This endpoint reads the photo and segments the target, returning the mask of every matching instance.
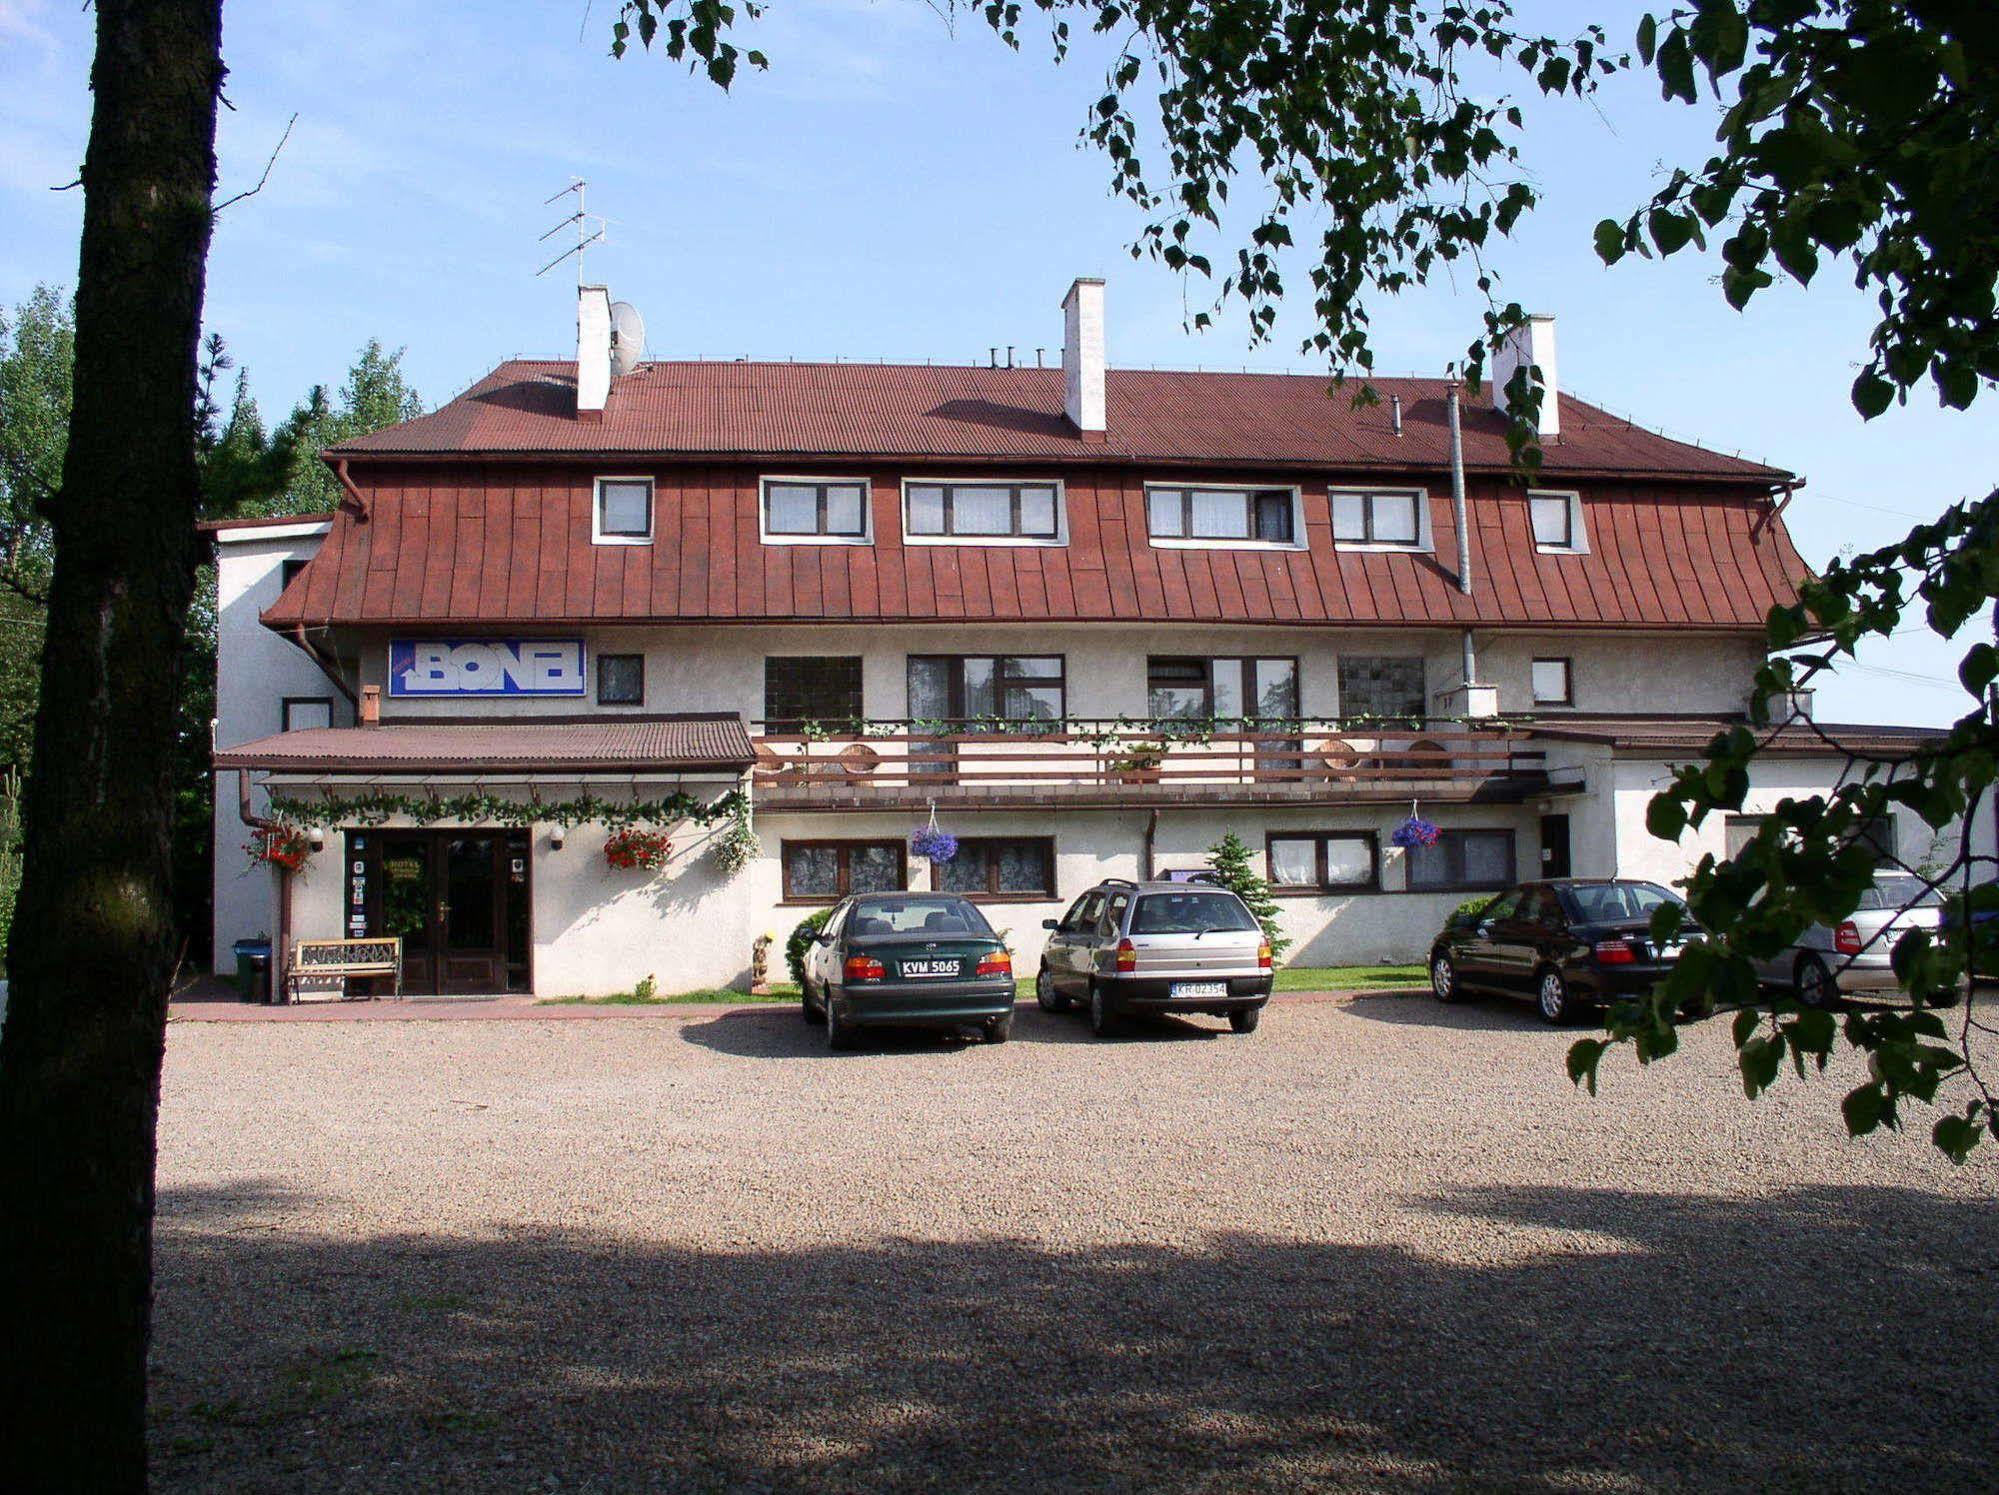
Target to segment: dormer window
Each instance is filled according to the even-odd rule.
[[[763,538],[767,543],[812,544],[871,544],[869,482],[866,478],[768,477],[762,481],[761,520]]]
[[[1587,548],[1579,494],[1568,492],[1530,490],[1528,496],[1531,525],[1537,550],[1549,553],[1585,553]]]
[[[1060,482],[979,481],[909,481],[904,487],[904,538],[907,543],[927,544],[1060,545],[1064,539],[1063,491]]]
[[[1269,546],[1295,548],[1303,541],[1296,488],[1235,488],[1180,486],[1152,486],[1147,489],[1148,528],[1153,543],[1171,546],[1200,547]]]
[[[654,483],[650,478],[601,477],[596,480],[593,510],[593,543],[609,545],[639,545],[652,543],[653,535]]]
[[[1429,549],[1426,494],[1421,490],[1382,489],[1368,490],[1333,489],[1330,493],[1333,538],[1339,546],[1418,550]]]

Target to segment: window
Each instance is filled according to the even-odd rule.
[[[866,543],[871,539],[867,479],[766,478],[762,486],[763,539],[783,543]]]
[[[946,543],[957,541],[1059,543],[1062,532],[1062,492],[1059,483],[966,482],[962,483],[906,482],[905,487],[904,539],[917,542]]]
[[[599,654],[597,658],[597,704],[602,705],[641,705],[644,700],[644,656],[640,654]]]
[[[1295,488],[1258,489],[1175,487],[1152,487],[1147,489],[1148,527],[1153,539],[1192,545],[1207,543],[1240,543],[1295,546],[1301,541]]]
[[[1132,934],[1198,934],[1254,930],[1259,926],[1238,897],[1228,891],[1191,891],[1147,894],[1139,898],[1131,923]]]
[[[281,730],[286,732],[332,726],[332,699],[328,697],[285,697],[281,703]]]
[[[1010,722],[1058,722],[1065,716],[1065,669],[1063,656],[911,656],[907,657],[908,715],[915,720],[960,722],[998,719]]]
[[[281,592],[289,587],[293,581],[307,566],[309,560],[301,558],[290,558],[282,561],[280,569],[281,585]]]
[[[1411,848],[1408,853],[1409,887],[1412,891],[1435,891],[1503,888],[1515,880],[1514,834],[1511,830],[1445,830],[1433,846]]]
[[[765,662],[765,729],[776,732],[798,732],[809,722],[844,723],[862,720],[862,660],[858,657],[768,657]]]
[[[1376,837],[1370,832],[1272,832],[1266,839],[1268,879],[1274,891],[1370,891],[1378,887],[1378,850]]]
[[[782,883],[785,902],[833,902],[852,893],[901,891],[907,886],[905,849],[903,841],[827,841],[807,842],[786,840],[782,845]]]
[[[1360,717],[1420,719],[1425,715],[1427,698],[1423,657],[1417,656],[1374,656],[1342,655],[1338,662],[1339,714],[1346,718]]]
[[[1082,897],[1073,905],[1061,921],[1060,927],[1063,932],[1072,932],[1095,927],[1102,914],[1106,898],[1102,892],[1093,890]]]
[[[1295,719],[1298,715],[1297,661],[1291,657],[1250,658],[1154,657],[1148,660],[1148,710],[1152,718],[1188,720],[1233,719]]]
[[[648,544],[652,541],[654,484],[650,478],[600,478],[596,480],[593,514],[593,544]]]
[[[1572,661],[1564,657],[1532,659],[1530,670],[1533,703],[1538,705],[1574,706]]]
[[[1333,534],[1336,543],[1421,548],[1423,541],[1423,510],[1427,496],[1420,490],[1334,490],[1330,493]]]
[[[1531,525],[1537,548],[1544,551],[1579,552],[1586,550],[1578,494],[1564,492],[1544,492],[1530,490],[1528,497]]]
[[[941,890],[976,897],[1055,898],[1054,845],[1052,838],[980,838],[960,840],[957,855],[936,868]]]

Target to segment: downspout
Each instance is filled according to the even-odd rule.
[[[357,704],[356,692],[346,684],[335,668],[337,662],[332,660],[310,641],[305,625],[301,623],[293,626],[293,641],[310,657],[326,677],[352,705]]]
[[[292,887],[290,874],[281,864],[278,868],[279,891],[276,931],[267,972],[269,1000],[276,1006],[282,987],[282,964],[288,944],[288,936],[291,919]],[[239,817],[246,826],[254,830],[271,831],[278,828],[278,823],[270,818],[256,815],[252,812],[250,770],[240,767],[236,772],[239,803]]]
[[[1472,591],[1471,553],[1468,524],[1468,509],[1462,435],[1459,382],[1453,376],[1448,393],[1448,408],[1453,515],[1457,542],[1457,578],[1460,594],[1469,597]],[[1461,633],[1462,683],[1465,693],[1464,710],[1470,711],[1470,690],[1476,682],[1476,656],[1472,629],[1466,626]]]
[[[1151,881],[1155,878],[1156,834],[1161,812],[1156,807],[1150,810],[1142,841],[1142,857],[1141,880]]]
[[[346,495],[340,506],[350,508],[360,522],[365,522],[370,518],[368,502],[351,480],[348,471],[348,461],[343,458],[332,463],[335,477]]]

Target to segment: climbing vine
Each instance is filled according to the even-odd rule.
[[[739,788],[709,802],[680,791],[658,800],[611,800],[588,794],[564,800],[545,800],[531,793],[526,799],[505,798],[481,791],[448,796],[373,792],[308,799],[272,794],[272,817],[296,827],[378,826],[399,818],[423,827],[444,822],[483,823],[522,828],[541,823],[570,827],[597,822],[614,829],[643,825],[670,825],[686,820],[702,826],[747,813],[748,796]]]

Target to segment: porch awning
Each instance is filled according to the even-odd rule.
[[[430,773],[449,774],[556,772],[743,771],[755,762],[751,742],[739,714],[718,714],[545,721],[413,722],[338,728],[312,728],[280,733],[214,753],[215,768],[352,775]]]

